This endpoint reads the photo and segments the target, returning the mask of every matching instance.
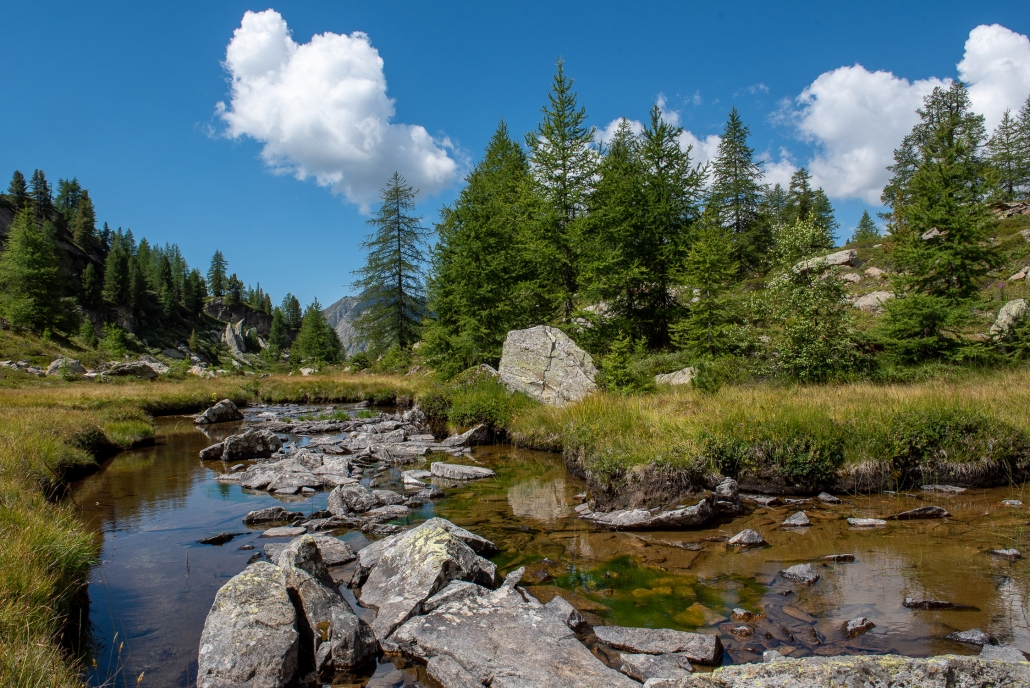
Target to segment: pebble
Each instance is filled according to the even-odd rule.
[[[989,554],[999,557],[1014,560],[1021,558],[1021,554],[1019,550],[1012,548],[1007,549],[989,550]]]

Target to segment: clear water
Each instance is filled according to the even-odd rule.
[[[437,514],[493,540],[502,550],[495,560],[504,572],[525,564],[527,588],[543,601],[561,593],[596,622],[718,632],[727,648],[726,662],[757,661],[762,650],[774,648],[787,655],[895,652],[915,656],[951,653],[975,654],[978,648],[942,639],[949,632],[976,627],[1030,652],[1029,608],[1030,574],[1026,560],[1011,562],[987,555],[987,549],[1014,547],[1029,551],[1027,507],[1003,507],[1001,499],[1030,500],[1022,487],[974,490],[952,497],[922,493],[845,497],[845,504],[760,508],[748,515],[693,531],[618,533],[598,530],[572,516],[584,483],[566,473],[560,455],[497,446],[474,449],[473,460],[496,470],[497,478],[447,490],[445,498],[410,515],[411,524]],[[194,686],[199,635],[216,591],[270,541],[241,523],[245,512],[279,503],[275,498],[215,482],[222,464],[199,462],[197,451],[237,429],[231,426],[203,434],[186,418],[159,419],[156,445],[118,455],[99,472],[75,484],[71,496],[92,528],[103,535],[103,554],[89,585],[93,667],[87,678],[91,685],[135,685],[141,673],[143,686]],[[883,516],[928,504],[942,504],[953,516],[948,520],[893,522],[885,529],[855,530],[846,525],[845,516]],[[822,578],[810,588],[781,580],[777,573],[788,566],[836,553],[855,554],[854,563],[815,564]],[[371,687],[414,685],[417,672],[385,662],[367,682]],[[905,596],[929,597],[978,606],[981,611],[917,611],[901,607]],[[737,638],[727,617],[735,606],[767,614],[751,637]],[[761,532],[771,546],[740,553],[719,540],[749,526]],[[844,639],[840,625],[857,616],[867,616],[877,627],[854,640]],[[777,524],[798,508],[805,508],[813,525],[801,531],[780,529]],[[289,509],[314,511],[325,507],[325,493],[291,501]],[[196,540],[221,532],[242,534],[223,546],[199,545]],[[391,470],[374,477],[379,486],[400,490],[399,471]],[[361,533],[340,534],[356,549],[368,543]]]

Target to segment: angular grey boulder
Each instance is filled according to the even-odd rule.
[[[834,266],[841,266],[845,265],[854,266],[857,261],[857,251],[851,249],[847,249],[824,256],[812,258],[802,261],[794,265],[792,269],[793,272],[800,275],[824,270]]]
[[[805,585],[811,585],[818,581],[820,576],[811,564],[797,564],[779,572],[786,579],[799,582]]]
[[[589,626],[580,612],[573,607],[569,602],[559,595],[557,595],[543,606],[554,613],[571,629],[576,632],[581,632],[586,630]]]
[[[722,655],[722,644],[718,637],[714,635],[687,632],[661,628],[657,629],[614,626],[596,626],[594,631],[599,641],[615,649],[632,653],[661,655],[675,653],[681,653],[693,662],[710,665],[717,665]]]
[[[849,638],[854,638],[862,634],[875,627],[874,623],[865,617],[857,617],[846,622],[843,627],[844,634]]]
[[[752,529],[746,529],[733,536],[728,540],[728,544],[733,545],[738,545],[748,547],[753,547],[766,544],[764,538],[756,531]]]
[[[432,464],[431,469],[432,476],[453,480],[474,480],[494,477],[496,474],[493,470],[482,467],[437,462]]]
[[[491,433],[489,427],[483,424],[479,424],[463,433],[451,436],[443,440],[441,444],[446,447],[461,447],[485,444],[490,441]]]
[[[684,653],[656,654],[622,654],[620,671],[630,677],[638,681],[644,682],[650,679],[679,679],[690,675],[693,670],[688,657]]]
[[[282,449],[282,441],[277,435],[269,430],[250,428],[240,434],[230,436],[223,441],[223,452],[222,459],[226,461],[235,461],[259,458],[269,458],[274,453]]]
[[[334,488],[330,496],[331,500],[334,494],[351,511],[359,513],[363,513],[379,506],[379,502],[369,489],[359,484],[350,484]],[[331,503],[328,508],[333,513],[339,515],[333,507]]]
[[[296,629],[297,616],[286,587],[286,576],[282,570],[265,562],[254,562],[220,588],[205,621],[198,658],[197,684],[199,688],[227,688],[231,686],[245,686],[253,688],[267,688],[288,685],[297,679],[299,635]]]
[[[220,442],[200,450],[199,455],[201,460],[218,460],[222,459],[224,448],[224,444]]]
[[[57,375],[68,376],[79,376],[84,375],[87,371],[78,360],[62,357],[51,362],[46,371],[46,376],[53,376]]]
[[[296,514],[289,512],[283,506],[275,506],[249,512],[243,519],[244,524],[274,523],[279,522],[288,522],[294,520],[298,515],[302,516],[302,514]]]
[[[1015,299],[1009,301],[1002,306],[996,319],[989,329],[989,334],[993,337],[998,337],[1004,334],[1018,322],[1027,316],[1027,302],[1023,299]]]
[[[211,424],[244,420],[243,414],[231,400],[227,399],[223,399],[194,418],[194,424]]]
[[[527,329],[508,332],[503,348],[499,369],[500,380],[509,389],[523,393],[543,403],[560,406],[583,399],[596,391],[595,377],[597,372],[590,355],[579,347],[563,331],[544,325]]]
[[[841,504],[842,500],[837,497],[826,492],[821,492],[817,497],[818,500],[824,503],[831,504]]]
[[[798,511],[793,514],[783,521],[781,525],[784,527],[792,528],[805,527],[810,525],[810,521],[805,511]]]

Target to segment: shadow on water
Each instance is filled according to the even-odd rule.
[[[629,533],[596,530],[573,515],[585,484],[567,473],[559,455],[500,446],[476,448],[472,460],[496,470],[497,478],[446,490],[446,498],[411,513],[409,524],[438,514],[494,541],[502,551],[494,558],[502,572],[526,565],[523,583],[540,601],[565,596],[593,622],[717,632],[727,649],[726,662],[759,661],[764,648],[794,655],[895,652],[915,656],[978,652],[978,648],[942,639],[947,633],[976,627],[1030,652],[1027,563],[991,557],[986,550],[1026,545],[1028,508],[1002,506],[1001,499],[1027,499],[1021,488],[973,490],[952,497],[926,493],[846,497],[842,505],[814,503],[761,509],[701,530]],[[89,593],[96,665],[87,678],[90,684],[134,685],[142,672],[145,686],[189,686],[195,683],[197,649],[204,618],[219,587],[242,569],[267,541],[240,522],[245,512],[279,503],[275,498],[215,482],[221,463],[202,465],[196,452],[237,428],[197,431],[186,417],[159,420],[156,445],[119,455],[98,473],[75,484],[71,493],[87,522],[104,536],[102,560],[93,572]],[[852,530],[844,519],[850,516],[882,516],[929,504],[942,504],[953,516],[945,520],[898,522],[873,530]],[[413,685],[421,679],[416,669],[382,664],[368,684],[373,687]],[[976,606],[980,611],[914,611],[900,605],[905,596],[941,599]],[[779,570],[801,562],[813,562],[821,578],[811,588],[781,579]],[[725,544],[725,538],[749,526],[761,532],[770,546],[741,552]],[[736,606],[767,615],[743,638],[730,632],[741,625],[728,619]],[[868,617],[877,627],[856,639],[845,639],[840,626],[858,616]],[[398,468],[367,477],[365,482],[402,492]],[[781,520],[803,507],[812,523],[805,529],[780,529]],[[196,540],[221,532],[242,534],[223,546],[198,545]],[[325,507],[325,492],[289,505],[310,512]],[[853,553],[855,562],[822,563],[821,556]],[[368,542],[359,532],[341,535],[357,549]]]

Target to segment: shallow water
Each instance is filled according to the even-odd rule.
[[[504,447],[475,448],[472,459],[497,471],[497,478],[447,490],[445,498],[410,515],[411,524],[437,514],[493,540],[502,551],[495,559],[503,572],[525,564],[527,588],[543,601],[562,593],[595,622],[718,632],[727,648],[726,662],[757,661],[765,648],[793,655],[893,652],[916,656],[950,653],[975,654],[979,648],[942,639],[947,633],[977,627],[1030,653],[1030,573],[1026,561],[1009,562],[986,554],[988,549],[1013,547],[1028,550],[1028,507],[1003,507],[1001,499],[1030,500],[1023,487],[968,491],[955,497],[925,493],[845,497],[838,507],[811,501],[788,507],[760,508],[745,516],[691,531],[616,533],[598,530],[572,516],[584,483],[567,474],[558,455]],[[134,685],[142,672],[144,686],[194,686],[199,635],[216,591],[269,541],[240,522],[245,512],[279,503],[275,498],[215,482],[221,463],[201,464],[196,452],[237,428],[231,425],[205,435],[186,418],[159,419],[156,445],[118,455],[99,472],[73,486],[72,496],[87,522],[104,536],[102,562],[94,570],[89,589],[96,667],[88,676],[90,684]],[[848,527],[845,516],[880,517],[932,503],[942,505],[953,515],[947,520],[892,522],[885,528],[858,530]],[[780,579],[778,570],[839,552],[855,554],[855,562],[815,565],[822,578],[809,588]],[[918,611],[901,607],[905,596],[935,598],[979,607],[980,611]],[[751,636],[737,639],[729,630],[740,625],[726,619],[735,606],[768,615]],[[717,540],[752,527],[766,537],[769,547],[741,552]],[[416,673],[383,664],[369,686],[414,685]],[[852,641],[844,639],[840,625],[857,616],[867,616],[877,627]],[[781,529],[777,524],[802,507],[813,523],[802,530]],[[314,511],[325,507],[325,492],[291,503],[289,509]],[[196,540],[221,532],[242,534],[223,546],[199,545]],[[401,491],[398,469],[376,476],[379,486]],[[359,532],[340,535],[357,549],[368,542]]]

